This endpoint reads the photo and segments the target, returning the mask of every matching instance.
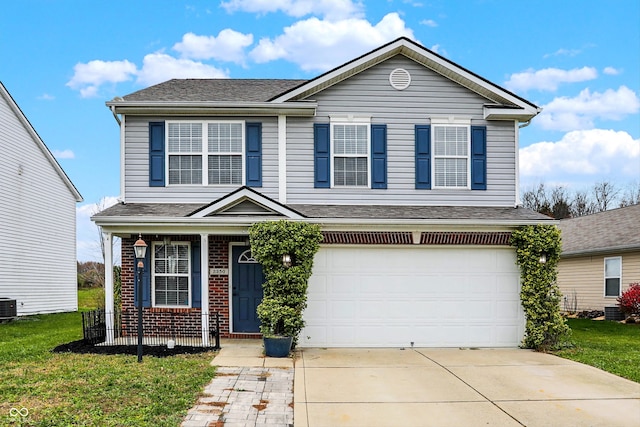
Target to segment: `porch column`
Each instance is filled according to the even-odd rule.
[[[105,310],[106,332],[106,344],[109,345],[114,343],[114,288],[113,265],[113,254],[112,235],[109,231],[103,234],[104,238],[103,240],[104,248],[105,281],[104,285],[105,289]]]
[[[208,262],[209,256],[209,241],[208,234],[200,234],[201,242],[201,254],[200,252],[201,260],[201,318],[202,342],[203,346],[209,346],[210,330],[209,289],[209,266]]]

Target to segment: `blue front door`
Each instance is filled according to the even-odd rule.
[[[260,304],[263,295],[262,286],[264,279],[261,265],[256,262],[252,257],[250,247],[246,246],[232,246],[232,308],[233,332],[239,332],[252,333],[259,332],[260,323],[257,315],[256,308]]]

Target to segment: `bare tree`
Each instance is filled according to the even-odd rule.
[[[624,193],[620,200],[619,207],[624,207],[633,205],[640,204],[640,181],[638,181],[632,184],[631,184],[626,188]]]
[[[551,194],[551,208],[552,216],[556,219],[561,219],[568,218],[572,217],[572,209],[570,203],[570,198],[568,192],[566,188],[562,186],[557,186],[552,189]]]
[[[602,181],[595,184],[593,188],[593,192],[595,201],[596,212],[601,212],[605,211],[611,207],[614,203],[615,199],[620,191],[613,183],[606,181]]]
[[[593,213],[596,211],[595,206],[593,202],[588,195],[587,191],[576,191],[571,204],[572,208],[572,212],[574,217],[578,217],[588,215]]]
[[[548,195],[547,194],[544,183],[540,183],[537,187],[526,190],[522,195],[523,206],[545,215],[552,216],[552,213]]]

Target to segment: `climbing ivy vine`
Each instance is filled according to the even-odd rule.
[[[299,333],[305,325],[302,314],[307,304],[307,285],[312,272],[313,260],[322,238],[320,226],[308,223],[282,220],[255,223],[248,229],[253,256],[262,266],[265,277],[262,302],[256,309],[261,322],[260,331],[265,336],[283,335],[292,337],[295,346]],[[283,258],[285,254],[290,256],[291,266],[283,266]]]
[[[525,336],[522,345],[524,347],[544,351],[560,348],[568,344],[571,332],[565,320],[560,311],[561,294],[556,282],[557,276],[557,266],[560,258],[561,248],[561,237],[559,229],[555,226],[547,225],[522,226],[512,233],[511,243],[516,249],[517,261],[521,274],[521,302],[526,318]],[[546,258],[545,262],[541,262],[542,255]]]

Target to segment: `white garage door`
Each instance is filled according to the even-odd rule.
[[[300,336],[300,346],[323,347],[410,347],[412,342],[417,347],[513,347],[519,345],[523,335],[524,318],[519,295],[519,276],[513,249],[479,248],[374,247],[332,247],[322,247],[314,259],[314,267],[308,290],[308,306],[304,314],[306,325]]]

